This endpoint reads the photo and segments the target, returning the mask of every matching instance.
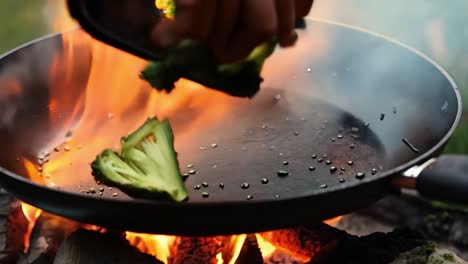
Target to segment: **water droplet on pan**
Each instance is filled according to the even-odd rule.
[[[284,170],[279,170],[278,172],[277,170],[277,175],[280,177],[284,177],[289,175],[289,172],[288,172]]]
[[[316,168],[312,166],[310,166],[309,169],[309,171],[315,171]]]
[[[243,183],[241,186],[242,189],[247,189],[251,186],[247,183]]]
[[[335,166],[331,166],[333,167],[330,167],[330,172],[332,172],[332,173],[337,171],[337,168]]]
[[[263,178],[261,181],[262,184],[268,184],[269,182],[270,181],[266,178]]]
[[[355,178],[360,180],[365,178],[365,173],[361,172],[357,172],[359,173],[356,173]]]

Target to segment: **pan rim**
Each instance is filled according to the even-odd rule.
[[[313,195],[303,195],[291,198],[284,198],[276,200],[252,200],[247,203],[244,201],[229,201],[199,202],[177,203],[166,201],[153,200],[134,198],[136,199],[123,200],[112,198],[91,196],[58,189],[34,182],[28,178],[21,176],[0,166],[0,173],[7,175],[17,181],[61,195],[64,195],[99,203],[123,204],[160,207],[178,208],[187,206],[200,208],[207,207],[218,207],[216,206],[229,207],[243,205],[253,206],[267,204],[293,202],[310,198],[312,196],[318,196],[325,194],[337,192],[343,189],[352,189],[358,186],[362,186],[396,175],[413,166],[417,165],[434,156],[434,154],[444,146],[457,128],[461,119],[462,109],[461,95],[458,87],[456,83],[449,73],[438,63],[422,52],[402,42],[387,36],[368,30],[364,28],[318,17],[305,17],[308,21],[337,26],[376,37],[405,49],[425,60],[432,65],[448,80],[451,85],[457,101],[457,112],[451,127],[441,139],[428,150],[415,158],[398,166],[382,172],[377,176],[370,178],[366,178],[358,182],[354,182],[350,183],[345,186],[337,186],[332,189],[322,190],[317,190]],[[67,31],[49,34],[35,39],[18,46],[0,56],[0,60],[9,56],[24,48],[45,40],[61,36],[81,29],[80,27],[76,27]]]

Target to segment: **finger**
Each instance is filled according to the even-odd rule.
[[[180,41],[180,40],[188,38],[200,40],[204,40],[211,31],[216,11],[216,0],[176,0],[176,10],[174,19],[161,21],[152,32],[152,39],[159,47],[165,47],[173,45]]]
[[[230,63],[229,52],[227,49],[228,46],[235,29],[236,23],[239,18],[239,9],[241,5],[239,0],[222,0],[217,3],[216,17],[211,35],[208,39],[209,46],[210,46],[219,60],[224,63]]]
[[[278,21],[278,29],[277,33],[279,45],[283,47],[291,46],[295,43],[297,39],[297,35],[294,29],[295,19],[296,19],[295,10],[295,6],[294,1],[286,0],[275,0],[276,4],[276,9]]]
[[[239,60],[244,58],[249,55],[252,50],[259,45],[262,44],[276,34],[277,28],[277,21],[276,12],[273,0],[247,0],[241,2],[241,7],[239,11],[241,15],[239,22],[234,33],[231,37],[231,41],[227,48],[229,51],[229,56],[231,60]]]
[[[295,4],[296,18],[302,18],[308,15],[310,11],[314,1],[312,0],[294,0]]]

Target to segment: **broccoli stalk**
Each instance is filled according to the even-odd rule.
[[[277,42],[275,37],[254,49],[248,57],[236,63],[224,64],[218,63],[212,51],[205,45],[199,42],[192,40],[185,40],[172,47],[160,51],[158,60],[151,61],[141,73],[139,77],[146,81],[155,89],[171,92],[174,87],[174,83],[181,78],[184,78],[199,83],[207,87],[227,93],[234,96],[245,97],[253,97],[258,91],[263,80],[261,76],[261,71],[265,61],[274,52]],[[156,0],[156,6],[164,11],[171,20],[174,16],[175,12],[175,4],[173,0]]]
[[[188,198],[188,194],[181,175],[174,144],[173,133],[169,122],[167,119],[160,121],[156,118],[150,118],[138,129],[126,137],[121,138],[121,155],[109,149],[104,150],[91,164],[92,174],[96,180],[108,185],[116,187],[131,196],[146,198],[168,198],[175,201],[182,201]]]

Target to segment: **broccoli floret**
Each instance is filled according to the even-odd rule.
[[[210,88],[218,90],[234,96],[243,97],[253,97],[258,91],[263,80],[261,76],[261,71],[265,61],[273,52],[277,43],[276,38],[274,38],[255,48],[248,57],[239,62],[227,64],[222,64],[218,63],[212,51],[205,45],[199,42],[192,40],[184,40],[174,46],[160,51],[158,55],[160,59],[151,61],[141,73],[140,77],[149,83],[153,88],[170,93],[174,87],[174,83],[179,79],[184,78],[198,83]],[[176,8],[174,0],[156,0],[156,8],[164,10],[166,17],[173,19],[175,14]]]
[[[121,154],[109,149],[104,150],[91,164],[92,172],[96,180],[108,185],[116,187],[131,196],[146,198],[167,198],[177,201],[183,201],[188,198],[188,193],[184,184],[180,170],[174,145],[173,131],[168,120],[159,121],[157,118],[149,118],[144,124],[131,134],[121,140]]]

